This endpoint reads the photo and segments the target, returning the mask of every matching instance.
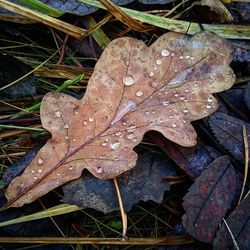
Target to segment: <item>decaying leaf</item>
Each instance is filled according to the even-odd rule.
[[[244,162],[245,155],[243,139],[242,131],[243,129],[243,124],[246,128],[247,134],[248,136],[250,133],[250,124],[247,123],[242,120],[236,118],[225,114],[220,112],[216,112],[216,113],[212,115],[209,119],[209,124],[215,136],[219,143],[233,155],[235,159]]]
[[[134,205],[140,201],[146,201],[151,200],[159,203],[162,201],[165,191],[170,189],[170,185],[167,181],[163,181],[164,176],[171,176],[175,175],[175,170],[167,160],[162,159],[158,156],[147,152],[139,156],[137,163],[135,168],[119,176],[118,179],[119,187],[125,211],[130,211]],[[90,207],[100,211],[106,213],[116,210],[119,210],[119,206],[116,192],[114,186],[113,180],[100,180],[87,173],[79,179],[71,182],[63,187],[64,194],[63,203],[74,204],[80,207]]]
[[[250,196],[249,196],[244,200],[243,200],[241,204],[234,210],[226,220],[228,226],[240,250],[241,249],[250,249],[250,237],[249,239],[250,231]],[[223,224],[222,226],[219,230],[213,243],[214,245],[214,250],[227,249],[235,249],[234,243],[233,242],[232,237],[229,232],[224,223]]]
[[[181,169],[193,179],[196,179],[213,160],[220,156],[219,152],[212,148],[206,145],[200,141],[194,147],[188,148],[180,146],[168,140],[161,135],[157,134],[158,135],[154,135],[150,136],[151,140],[163,150]]]
[[[57,187],[72,180],[80,177],[83,169],[87,169],[96,177],[102,179],[112,178],[134,167],[138,156],[132,149],[142,141],[144,133],[150,130],[157,130],[169,139],[183,146],[195,146],[197,134],[189,122],[206,117],[217,109],[217,103],[212,93],[222,91],[231,87],[235,79],[232,69],[228,66],[231,60],[231,50],[223,39],[209,32],[201,32],[191,38],[185,37],[177,33],[168,33],[162,36],[152,45],[148,47],[141,41],[129,37],[116,39],[109,44],[96,64],[94,72],[89,81],[87,89],[83,99],[79,100],[65,94],[49,93],[43,98],[41,109],[41,118],[43,127],[52,133],[52,137],[39,152],[21,176],[13,179],[5,193],[9,203],[5,207],[18,206],[31,202]]]
[[[185,227],[188,232],[197,239],[204,242],[212,242],[219,223],[221,222],[227,211],[231,206],[234,196],[236,188],[236,175],[234,169],[228,156],[221,156],[211,163],[207,170],[204,171],[200,177],[196,179],[195,183],[193,184],[184,198],[183,206],[186,212],[186,213],[183,217],[183,222]]]

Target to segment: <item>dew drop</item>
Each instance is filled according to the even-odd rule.
[[[127,132],[131,132],[135,131],[136,127],[136,125],[132,125],[127,128]]]
[[[103,141],[102,144],[102,146],[107,146],[107,141]]]
[[[59,110],[54,113],[56,117],[61,117],[61,112]]]
[[[60,176],[62,174],[59,172],[57,172],[57,176]]]
[[[161,55],[165,57],[170,55],[170,54],[169,50],[165,49],[164,48],[161,52]]]
[[[69,170],[73,170],[73,166],[69,166],[68,170],[69,168]]]
[[[37,160],[38,164],[42,164],[43,163],[43,159],[41,158],[40,158]]]
[[[103,168],[102,167],[98,167],[96,171],[99,175],[100,174],[103,172]]]
[[[177,68],[176,70],[175,68],[174,72],[178,72]]]
[[[69,140],[69,136],[65,136],[65,138],[64,136],[65,140]]]
[[[44,171],[42,169],[37,169],[39,170],[36,172],[41,173]]]
[[[149,75],[149,77],[153,77],[154,76],[154,72],[150,72]]]
[[[122,132],[120,131],[118,131],[114,134],[117,136],[123,135],[122,134]]]
[[[137,97],[141,97],[143,94],[143,92],[141,91],[137,91],[136,94]]]
[[[198,87],[198,84],[196,83],[195,82],[194,87]]]
[[[184,113],[188,113],[190,111],[187,109],[183,109],[182,112]]]
[[[177,126],[177,124],[176,123],[172,123],[172,127],[176,128]]]
[[[183,56],[178,57],[181,59],[183,59]]]
[[[86,120],[84,120],[83,123],[84,127],[85,126],[88,124]]]
[[[124,76],[122,80],[124,84],[124,85],[129,86],[134,84],[135,82],[134,77],[130,75],[125,75],[127,76]]]
[[[37,176],[32,177],[34,178],[35,181],[37,178]]]
[[[213,107],[209,104],[207,105],[206,106],[207,109],[211,109]]]
[[[213,103],[213,100],[210,96],[207,100],[207,102],[211,103],[212,101]]]
[[[189,59],[191,57],[188,55],[184,57],[187,59]]]
[[[116,141],[110,145],[111,149],[116,150],[120,147],[120,142],[118,141]]]
[[[181,121],[184,123],[186,123],[186,120]]]
[[[166,106],[170,104],[170,101],[166,99],[162,101],[162,103],[165,107]]]
[[[89,119],[89,122],[93,122],[94,120],[94,118],[93,117],[89,117],[88,121]]]
[[[169,118],[172,119],[173,119],[173,115],[170,115]]]
[[[186,88],[185,91],[187,94],[189,91],[189,89]]]
[[[161,59],[157,59],[155,63],[158,65],[162,64],[162,60]]]
[[[76,116],[79,112],[77,111],[76,111],[74,112]]]
[[[178,97],[180,95],[177,93],[173,96]]]
[[[125,126],[127,125],[127,122],[122,122],[122,125]]]
[[[127,139],[131,140],[135,138],[135,134],[131,133],[127,135]]]
[[[71,139],[75,142],[77,139],[75,138]]]
[[[146,110],[145,115],[147,115],[151,112],[147,111]]]
[[[185,100],[185,98],[186,97],[182,96],[181,95],[180,100]]]
[[[66,129],[70,128],[69,127],[68,124],[65,124],[64,127]]]
[[[35,172],[33,169],[30,173],[30,174],[34,174]]]

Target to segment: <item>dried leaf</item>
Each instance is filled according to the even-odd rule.
[[[161,148],[173,161],[193,179],[197,178],[211,162],[221,155],[214,149],[206,145],[200,141],[194,147],[188,148],[183,147],[176,144],[168,140],[161,135],[157,134],[158,135],[154,135],[150,136],[151,140]]]
[[[21,176],[13,180],[6,191],[8,202],[7,207],[14,206],[19,206],[33,201],[44,194],[65,183],[80,177],[83,169],[87,169],[95,176],[101,179],[113,178],[135,166],[138,156],[132,149],[140,143],[145,132],[156,129],[169,139],[183,146],[195,146],[197,134],[189,122],[206,117],[217,109],[217,101],[211,94],[230,88],[234,81],[234,74],[228,65],[231,60],[231,50],[223,39],[209,32],[201,32],[190,39],[176,33],[168,33],[162,36],[152,45],[148,47],[141,41],[131,38],[120,38],[111,42],[105,50],[96,65],[94,72],[89,81],[87,90],[83,99],[79,100],[64,94],[50,93],[44,97],[41,107],[41,119],[44,128],[51,132],[52,137],[40,151]]]
[[[236,188],[236,177],[234,169],[228,156],[222,156],[213,161],[208,167],[190,188],[188,194],[185,195],[183,205],[186,213],[183,217],[183,222],[185,227],[188,232],[197,239],[204,242],[212,242],[215,233],[219,224],[230,207],[233,200]]]
[[[209,124],[215,136],[219,143],[233,155],[235,159],[244,162],[244,153],[245,155],[244,149],[243,138],[242,133],[243,125],[245,126],[247,131],[247,135],[248,135],[250,135],[250,124],[247,123],[242,120],[236,118],[225,114],[220,112],[216,112],[216,113],[212,115],[209,119]],[[248,136],[248,140],[249,140],[249,136]]]
[[[244,200],[243,200],[241,204],[234,210],[226,220],[228,226],[233,235],[234,239],[238,245],[239,249],[250,249],[250,237],[249,239],[250,231],[250,196],[249,196]],[[232,239],[232,237],[229,232],[224,223],[223,224],[222,226],[219,230],[213,243],[214,245],[214,250],[227,249],[235,249]]]
[[[158,203],[162,202],[163,196],[165,191],[170,189],[170,184],[166,181],[162,181],[163,177],[175,175],[175,171],[168,161],[162,159],[156,155],[148,153],[145,153],[139,156],[137,164],[135,168],[119,176],[118,181],[124,208],[126,211],[130,211],[134,205],[140,201],[146,201],[151,200]],[[100,180],[89,174],[81,176],[82,178],[71,182],[63,187],[64,194],[63,203],[74,204],[80,207],[90,207],[105,213],[107,213],[115,210],[119,210],[119,206],[115,189],[112,180]]]

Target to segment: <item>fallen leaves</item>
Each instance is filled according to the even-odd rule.
[[[222,220],[231,206],[236,190],[236,175],[234,169],[228,156],[223,156],[218,158],[209,165],[207,170],[204,171],[200,177],[196,179],[195,183],[190,187],[188,194],[184,198],[183,206],[186,212],[186,213],[183,217],[183,223],[188,232],[197,239],[204,242],[212,242],[216,231],[219,224]]]
[[[44,97],[41,107],[41,118],[43,127],[51,133],[52,137],[40,151],[26,169],[23,174],[12,181],[6,191],[8,203],[5,207],[14,207],[29,203],[57,187],[63,184],[80,177],[83,169],[87,169],[95,176],[101,179],[113,178],[135,166],[138,156],[132,149],[140,143],[145,132],[152,130],[159,131],[167,138],[187,148],[196,144],[196,133],[190,122],[207,116],[217,110],[217,101],[211,94],[230,88],[234,81],[234,75],[229,65],[231,58],[231,50],[224,40],[209,32],[201,32],[190,38],[174,33],[168,33],[162,36],[152,45],[148,47],[141,41],[131,38],[120,38],[111,42],[105,50],[97,63],[93,74],[89,81],[87,90],[82,100],[78,100],[65,94],[49,93]]]
[[[167,160],[164,160],[155,154],[145,153],[139,156],[137,163],[134,169],[123,174],[118,177],[119,187],[125,211],[130,211],[134,205],[140,201],[146,201],[151,200],[158,203],[162,201],[165,191],[170,189],[170,183],[162,180],[166,176],[175,176],[175,170]],[[113,182],[110,180],[100,180],[94,177],[89,174],[85,174],[80,178],[67,184],[63,187],[64,195],[63,202],[69,204],[74,204],[80,207],[90,207],[100,211],[106,213],[116,210],[119,210],[118,200],[116,198],[117,195],[114,188]]]
[[[247,123],[242,120],[236,118],[225,114],[220,112],[216,112],[216,113],[212,115],[209,119],[209,124],[216,138],[222,146],[228,150],[234,157],[236,159],[242,162],[244,162],[245,154],[243,140],[242,129],[243,131],[243,126],[245,126],[247,131],[248,139],[249,141],[250,128],[250,124]]]

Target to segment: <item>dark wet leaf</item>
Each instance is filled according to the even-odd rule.
[[[196,13],[199,17],[201,20],[205,20],[208,21],[208,20],[224,22],[232,21],[233,19],[232,15],[231,14],[223,3],[219,0],[212,0],[214,1],[208,0],[201,0],[199,1],[195,1],[194,3],[194,7],[196,11]]]
[[[247,198],[243,200],[241,204],[234,210],[226,220],[227,223],[240,250],[245,250],[250,249],[250,196],[247,197]],[[223,224],[222,226],[219,230],[214,241],[214,250],[229,249],[235,249],[232,239],[231,234],[230,236],[229,232],[224,223]]]
[[[20,159],[20,160],[16,162],[5,171],[2,178],[3,180],[4,185],[7,185],[12,179],[21,174],[26,167],[33,159],[39,150],[41,149],[42,145],[41,146],[40,144],[35,146],[27,152],[25,156]]]
[[[247,132],[248,136],[250,133],[250,124],[245,122],[244,121],[217,111],[216,113],[209,117],[209,124],[215,136],[219,143],[233,155],[235,159],[244,162],[244,148],[242,131],[243,129],[243,125],[245,125]],[[249,139],[249,135],[248,138],[249,143],[250,143]]]
[[[248,83],[245,90],[244,100],[246,105],[247,105],[247,106],[250,111],[250,83]]]
[[[126,211],[130,211],[133,205],[141,201],[146,201],[151,200],[160,203],[162,200],[165,191],[170,189],[170,185],[167,181],[163,181],[164,176],[171,176],[175,175],[175,170],[167,160],[164,160],[155,154],[145,153],[139,156],[136,167],[132,170],[118,177],[118,181],[124,207]],[[64,195],[63,202],[66,203],[78,205],[80,207],[90,207],[102,212],[107,213],[115,210],[119,210],[119,205],[117,200],[117,196],[112,180],[100,180],[95,178],[89,174],[85,174],[83,177],[68,184],[63,187]]]
[[[210,243],[213,239],[218,226],[221,221],[230,207],[233,200],[236,188],[236,177],[234,169],[228,156],[221,156],[211,163],[207,170],[204,171],[200,177],[196,179],[195,183],[193,184],[184,198],[183,206],[186,212],[186,213],[183,217],[183,223],[186,229],[192,236],[201,241]]]
[[[183,170],[193,179],[197,178],[211,162],[221,155],[214,149],[204,144],[203,142],[199,141],[198,144],[193,147],[189,148],[183,147],[176,144],[166,139],[165,137],[158,133],[150,135],[151,140],[157,145]]]
[[[32,68],[28,65],[8,54],[2,53],[0,53],[0,88],[1,88],[11,83],[19,78],[24,76],[26,74],[32,70]],[[29,95],[36,95],[35,80],[34,74],[30,74],[30,75],[21,80],[12,86],[9,87],[3,90],[3,92],[7,97],[12,98],[23,97]]]
[[[231,42],[231,45],[232,43],[234,49],[233,54],[233,61],[240,62],[250,62],[250,46],[248,42],[238,41],[236,42]]]
[[[231,111],[238,115],[238,117],[247,120],[248,118],[248,116],[249,112],[244,102],[244,89],[240,88],[233,88],[229,90],[221,93],[219,94],[220,96],[223,100],[226,105],[229,109]],[[227,114],[229,112],[223,112]]]

